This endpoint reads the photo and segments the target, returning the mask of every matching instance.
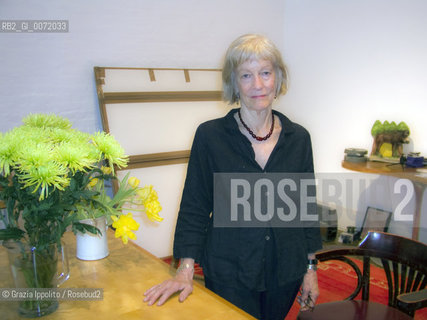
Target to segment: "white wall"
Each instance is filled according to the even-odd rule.
[[[90,132],[101,129],[93,73],[93,66],[105,66],[215,68],[219,67],[225,49],[232,40],[242,33],[255,32],[264,33],[279,43],[283,43],[283,0],[264,0],[262,16],[259,11],[259,0],[218,0],[214,1],[182,0],[164,0],[160,1],[144,0],[128,0],[124,2],[113,0],[70,1],[66,0],[38,0],[34,1],[14,0],[0,0],[0,19],[69,19],[70,31],[65,34],[22,34],[0,33],[0,106],[2,113],[0,124],[1,131],[7,130],[20,123],[20,119],[29,112],[56,112],[70,118],[78,128]]]
[[[222,0],[129,0],[125,1],[107,0],[37,0],[33,1],[15,0],[0,0],[0,20],[11,19],[60,19],[69,20],[69,33],[53,34],[46,33],[24,34],[0,33],[0,131],[4,132],[20,124],[22,117],[31,112],[53,112],[67,117],[74,123],[74,127],[87,132],[93,132],[102,129],[98,106],[93,71],[94,66],[162,67],[185,68],[220,68],[223,55],[229,43],[241,34],[254,32],[265,34],[276,42],[279,46],[283,46],[284,0]],[[159,239],[146,240],[164,242],[163,248],[155,253],[159,255],[171,254],[171,236],[176,217],[175,213],[161,214],[165,219],[159,229],[149,223],[141,225],[139,239],[144,239],[144,229],[153,227],[160,231],[157,235]],[[159,194],[160,200],[169,196]],[[156,126],[154,122],[151,131],[155,132]],[[150,137],[141,137],[141,144],[144,139]],[[151,244],[142,244],[145,248]]]
[[[282,99],[283,111],[308,128],[312,135],[314,150],[316,171],[324,173],[342,172],[341,163],[345,148],[352,147],[370,149],[372,145],[370,130],[375,120],[405,121],[411,129],[411,145],[405,145],[405,150],[418,151],[427,157],[427,104],[427,20],[424,15],[427,11],[427,2],[423,0],[355,0],[340,1],[336,0],[290,0],[285,2],[284,48],[283,53],[290,70],[291,82],[289,93]],[[394,210],[396,202],[386,196],[382,201],[369,204],[385,209]],[[423,226],[427,225],[425,217],[427,213],[427,196],[424,195]],[[348,209],[364,212],[367,204]],[[349,225],[353,221],[344,221],[343,225]],[[406,210],[411,210],[412,203]]]

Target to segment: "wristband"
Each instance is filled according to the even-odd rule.
[[[177,270],[177,274],[178,273],[185,269],[192,269],[190,270],[194,271],[194,266],[190,265],[192,264],[187,263],[183,263],[182,265],[181,263]]]
[[[307,270],[310,270],[317,271],[317,269],[318,259],[308,259],[308,263]]]
[[[317,270],[317,265],[313,264],[308,264],[307,269],[308,270],[318,271]]]

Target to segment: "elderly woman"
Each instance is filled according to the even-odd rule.
[[[306,130],[277,111],[272,110],[272,105],[277,96],[287,91],[287,73],[279,51],[271,41],[260,35],[249,34],[240,37],[232,43],[226,53],[223,74],[224,99],[231,104],[238,103],[240,108],[231,110],[225,117],[209,121],[200,125],[194,139],[174,238],[174,256],[181,261],[175,277],[145,291],[145,301],[150,305],[156,303],[161,306],[174,292],[180,291],[179,300],[184,301],[192,291],[192,285],[195,261],[202,264],[206,287],[259,319],[284,319],[301,287],[300,302],[303,308],[313,307],[318,295],[315,252],[321,248],[321,236],[318,228],[273,228],[269,227],[255,228],[219,228],[213,222],[213,204],[214,200],[213,175],[218,172],[259,173],[277,172],[314,173],[310,136]]]

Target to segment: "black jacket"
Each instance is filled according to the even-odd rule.
[[[319,250],[322,245],[318,223],[312,223],[303,228],[222,228],[214,227],[212,218],[213,204],[213,175],[218,172],[233,172],[258,173],[267,172],[314,173],[311,142],[308,132],[301,126],[292,122],[280,112],[273,111],[281,121],[282,129],[279,139],[263,170],[255,160],[255,155],[250,142],[240,131],[234,117],[238,109],[233,109],[225,117],[205,122],[198,127],[193,143],[175,232],[174,247],[174,257],[179,258],[190,257],[201,263],[205,275],[213,280],[233,286],[242,284],[251,289],[256,289],[263,283],[264,271],[263,260],[267,235],[272,235],[277,261],[278,285],[283,285],[287,282],[301,278],[307,270],[307,254]]]

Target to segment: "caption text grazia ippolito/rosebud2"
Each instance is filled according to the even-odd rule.
[[[73,300],[103,300],[103,288],[0,288],[0,301],[23,301],[28,300],[32,301]]]
[[[414,188],[410,180],[404,179],[396,179],[392,180],[367,177],[363,175],[351,174],[316,174],[316,178],[314,174],[250,173],[216,173],[214,180],[214,225],[220,227],[261,227],[266,225],[276,227],[303,227],[319,221],[319,215],[316,210],[316,205],[319,200],[336,208],[351,208],[361,201],[377,203],[379,198],[384,198],[384,194],[389,193],[389,197],[394,198],[394,221],[413,221],[413,214],[403,213],[414,195]]]

